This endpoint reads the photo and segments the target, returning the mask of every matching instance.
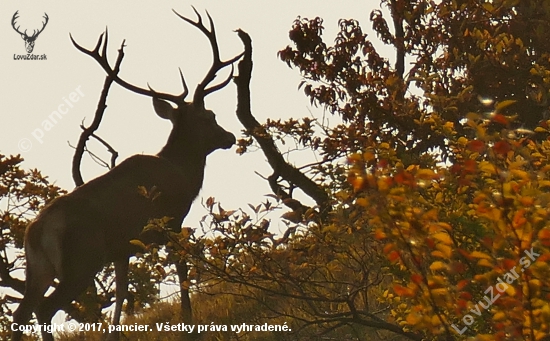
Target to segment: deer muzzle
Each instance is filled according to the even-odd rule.
[[[225,134],[223,142],[221,148],[224,149],[228,149],[232,147],[236,142],[236,137],[231,133],[226,131]]]

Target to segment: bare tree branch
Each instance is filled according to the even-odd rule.
[[[290,194],[284,191],[278,183],[277,179],[281,178],[299,188],[314,200],[320,208],[321,212],[327,212],[329,209],[329,197],[325,190],[292,165],[286,162],[269,134],[251,113],[250,100],[250,84],[252,68],[252,49],[250,36],[245,32],[239,29],[237,32],[245,47],[245,51],[243,59],[238,65],[239,75],[235,77],[235,82],[237,86],[238,95],[237,116],[247,131],[257,142],[260,146],[270,165],[274,172],[269,178],[269,183],[273,191],[283,199],[291,199]]]
[[[83,154],[85,150],[86,144],[91,135],[104,144],[112,154],[111,163],[111,168],[114,164],[118,153],[108,144],[107,144],[101,139],[94,135],[95,131],[99,128],[105,109],[107,108],[106,101],[110,87],[117,76],[124,54],[124,41],[120,47],[113,74],[107,74],[92,124],[88,128],[82,127],[83,131],[76,146],[72,164],[72,172],[73,180],[77,187],[84,183],[80,170],[80,166]],[[108,35],[106,30],[105,35],[105,46],[107,46]]]

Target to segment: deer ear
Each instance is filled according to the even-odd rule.
[[[153,106],[158,116],[164,119],[166,119],[173,120],[175,109],[167,102],[161,99],[159,99],[154,97],[152,98],[153,104]]]

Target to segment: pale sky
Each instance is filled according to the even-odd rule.
[[[155,90],[177,94],[182,91],[177,67],[182,69],[191,90],[202,79],[210,65],[211,55],[208,41],[199,31],[174,15],[172,9],[183,15],[196,20],[191,4],[204,16],[207,9],[215,22],[222,60],[242,52],[242,44],[233,30],[240,28],[249,33],[253,41],[252,110],[258,120],[309,116],[309,110],[320,114],[320,109],[312,108],[309,101],[297,87],[301,79],[298,71],[289,68],[277,58],[277,52],[289,44],[288,32],[296,16],[311,18],[319,16],[324,19],[326,43],[333,42],[340,18],[355,18],[369,33],[371,25],[368,19],[372,9],[379,6],[379,1],[211,1],[64,1],[0,1],[0,41],[2,45],[0,60],[1,95],[3,107],[0,125],[0,153],[7,155],[21,153],[25,160],[24,169],[37,168],[52,181],[70,191],[74,186],[71,176],[72,149],[66,143],[76,144],[82,119],[88,126],[92,120],[106,74],[93,59],[76,50],[69,39],[69,33],[84,47],[93,48],[100,34],[108,27],[110,60],[114,64],[118,47],[126,39],[125,58],[122,64],[121,78],[144,88],[148,82]],[[156,154],[166,142],[172,124],[155,116],[149,98],[132,93],[114,84],[107,101],[108,107],[98,133],[120,153],[118,163],[134,154]],[[266,181],[258,177],[254,172],[269,176],[271,171],[261,151],[239,157],[233,149],[217,151],[208,157],[204,185],[198,199],[214,196],[229,208],[245,207],[247,203],[257,203],[271,192]],[[206,106],[217,114],[218,123],[239,137],[242,127],[235,114],[236,102],[236,88],[232,82],[226,88],[207,97]],[[30,61],[14,60],[14,55],[26,55],[24,41],[11,26],[12,16],[19,10],[18,26],[29,34],[41,27],[44,13],[48,14],[49,22],[37,39],[33,54],[46,54],[47,61]],[[44,120],[72,97],[74,106],[46,132],[42,125]],[[107,171],[85,156],[82,169],[85,182]],[[183,224],[198,227],[198,220],[206,213],[197,201]],[[103,147],[93,142],[87,145],[106,160],[110,157]],[[390,49],[385,56],[392,57]],[[83,95],[70,95],[78,91]]]

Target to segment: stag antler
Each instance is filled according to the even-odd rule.
[[[118,76],[119,69],[119,65],[116,65],[113,69],[110,65],[107,58],[108,33],[107,28],[104,33],[101,34],[95,47],[93,50],[88,50],[77,43],[70,33],[70,38],[75,47],[80,51],[90,56],[100,64],[101,66],[114,81],[123,87],[133,92],[151,97],[164,99],[180,105],[185,99],[188,94],[188,89],[181,69],[179,70],[184,90],[182,94],[176,96],[171,94],[156,92],[148,85],[148,89],[142,88],[129,83],[125,81]],[[122,59],[124,55],[125,39],[121,44],[119,51],[120,58]]]
[[[181,15],[174,11],[176,15],[185,21],[196,27],[207,36],[210,42],[213,53],[213,63],[205,77],[197,86],[194,95],[193,102],[195,106],[204,108],[204,97],[209,94],[222,88],[228,84],[233,76],[233,67],[233,63],[242,57],[244,52],[226,61],[221,61],[219,55],[219,51],[213,21],[207,11],[207,15],[210,23],[210,31],[202,24],[202,18],[195,8],[193,8],[198,17],[197,23]],[[101,34],[95,48],[91,50],[86,49],[80,45],[69,35],[72,42],[78,50],[90,56],[98,62],[107,73],[117,83],[123,87],[131,91],[154,98],[165,99],[177,104],[183,103],[185,98],[188,94],[188,89],[181,69],[179,70],[184,90],[182,94],[178,96],[157,92],[150,87],[147,89],[136,86],[125,81],[118,76],[119,69],[117,66],[111,67],[107,59],[108,30]],[[206,88],[215,78],[217,72],[228,65],[232,66],[231,72],[228,78],[219,84]],[[124,53],[125,41],[123,41],[119,50],[120,57],[123,57]]]
[[[229,83],[233,76],[233,63],[239,59],[244,55],[244,52],[226,61],[221,61],[219,51],[219,50],[213,21],[207,10],[206,12],[210,25],[210,29],[208,29],[203,25],[201,16],[193,5],[192,7],[198,18],[196,22],[179,14],[174,9],[173,11],[176,15],[188,23],[198,28],[209,40],[212,48],[213,56],[213,62],[208,72],[202,81],[197,86],[194,94],[193,103],[197,106],[204,107],[204,97],[207,95],[224,87]],[[215,78],[217,72],[228,65],[232,66],[231,72],[226,80],[216,85],[206,88]]]

